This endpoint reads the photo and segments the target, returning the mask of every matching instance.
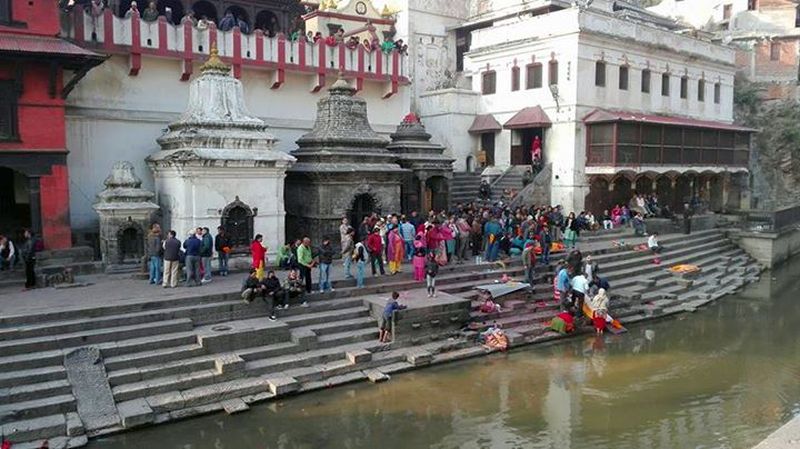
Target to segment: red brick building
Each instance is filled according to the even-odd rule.
[[[57,37],[60,30],[58,9],[53,1],[0,0],[0,233],[15,237],[23,227],[29,227],[42,237],[46,248],[51,249],[67,248],[71,246],[71,234],[69,214],[69,182],[65,128],[65,99],[74,86],[89,70],[102,62],[103,57]]]

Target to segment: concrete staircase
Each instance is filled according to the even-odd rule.
[[[503,197],[503,190],[508,189],[514,190],[517,193],[521,191],[524,187],[522,181],[523,175],[528,166],[512,166],[507,170],[498,178],[492,182],[492,197],[491,195],[492,202],[500,201]]]
[[[538,266],[538,281],[528,301],[510,301],[500,314],[488,316],[472,311],[472,329],[458,337],[409,346],[377,343],[377,324],[370,314],[367,299],[396,290],[413,297],[422,297],[421,284],[412,280],[410,273],[368,279],[366,288],[356,290],[352,281],[335,282],[336,292],[308,295],[309,307],[295,305],[278,313],[278,322],[267,321],[267,308],[258,301],[245,305],[236,293],[159,299],[139,298],[90,309],[56,310],[41,314],[0,317],[0,427],[16,448],[37,447],[41,439],[50,439],[51,447],[83,445],[91,436],[223,410],[233,413],[247,409],[249,403],[360,380],[381,381],[392,373],[487,353],[473,341],[476,332],[494,321],[504,324],[515,345],[559,337],[544,330],[544,323],[554,316],[557,305],[552,302],[552,266]],[[582,234],[581,246],[596,248],[591,252],[615,292],[611,313],[626,323],[693,309],[757,276],[758,268],[719,231],[698,232],[690,236],[666,235],[661,240],[666,249],[660,266],[652,265],[650,255],[610,244],[624,237],[627,243],[640,244],[644,239],[626,236],[627,229]],[[80,412],[92,401],[71,386],[63,358],[77,347],[98,347],[119,418],[115,425],[98,428]],[[475,299],[475,286],[496,280],[504,273],[521,278],[524,270],[516,259],[502,268],[495,265],[451,265],[442,268],[436,282],[444,293]],[[703,269],[702,276],[689,282],[664,271],[674,263],[699,263]],[[564,255],[553,255],[554,262]]]
[[[478,172],[454,172],[450,187],[451,197],[451,203],[454,205],[460,203],[465,204],[476,200],[481,182],[481,174]]]

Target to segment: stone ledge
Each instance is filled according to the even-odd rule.
[[[117,410],[124,428],[130,428],[153,423],[155,419],[155,415],[153,410],[145,399],[141,398],[123,402],[117,404]]]
[[[221,406],[226,413],[230,415],[242,412],[249,410],[249,406],[240,398],[235,398],[227,400],[221,402]]]
[[[221,375],[224,375],[232,373],[240,373],[244,372],[246,363],[241,357],[235,354],[223,354],[215,358],[215,364],[217,372]]]
[[[346,355],[351,364],[355,364],[364,363],[372,360],[372,353],[364,349],[359,350],[347,351]]]
[[[298,390],[300,386],[296,379],[289,377],[278,377],[274,378],[269,378],[265,380],[272,394],[276,396],[281,395],[288,394],[294,392]]]

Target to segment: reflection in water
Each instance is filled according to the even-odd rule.
[[[749,448],[800,410],[800,335],[795,331],[800,320],[800,304],[793,296],[800,286],[800,261],[773,274],[778,288],[770,288],[768,277],[742,295],[723,299],[720,303],[691,315],[639,326],[622,336],[580,337],[564,343],[540,347],[395,376],[390,382],[377,385],[359,384],[254,407],[250,412],[233,417],[219,414],[97,440],[90,445],[91,449],[151,448],[168,449],[276,449],[431,448],[435,449],[532,448],[628,448]]]

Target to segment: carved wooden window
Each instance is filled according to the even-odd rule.
[[[542,87],[542,65],[538,63],[534,63],[536,64],[531,64],[526,67],[526,89],[534,89]]]
[[[17,126],[17,98],[15,82],[12,80],[0,80],[0,141],[5,140],[17,140],[19,136]]]
[[[486,95],[495,94],[496,92],[496,71],[487,71],[482,74],[482,94]]]

